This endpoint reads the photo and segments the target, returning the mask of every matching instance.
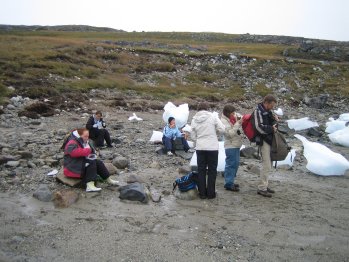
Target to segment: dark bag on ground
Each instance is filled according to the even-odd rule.
[[[198,178],[198,173],[194,172],[190,172],[190,173],[186,175],[176,179],[174,183],[173,184],[173,192],[178,186],[178,189],[182,192],[186,192],[190,190],[195,189],[197,188]]]
[[[273,138],[271,148],[271,161],[280,161],[285,160],[287,156],[290,151],[291,147],[289,147],[284,136],[279,132],[275,132],[273,136]]]

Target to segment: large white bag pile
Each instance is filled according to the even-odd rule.
[[[155,143],[162,142],[163,132],[157,131],[153,131],[153,133],[150,139],[150,143],[151,142]]]
[[[344,175],[349,168],[349,161],[340,154],[334,152],[325,146],[319,143],[309,141],[304,137],[300,135],[296,134],[295,137],[302,141],[304,148],[304,156],[306,157],[308,164],[307,162],[306,168],[311,172],[318,175],[325,176],[335,176]]]
[[[178,106],[178,107],[173,104],[172,102],[168,102],[165,106],[164,108],[163,119],[165,123],[169,123],[168,122],[169,117],[174,117],[176,120],[176,124],[178,128],[180,128],[184,127],[187,123],[189,115],[189,108],[188,104],[183,104]]]
[[[223,142],[219,142],[219,147],[218,162],[217,171],[219,172],[223,172],[225,168],[225,160],[226,156],[224,146],[224,142],[222,141]],[[190,166],[197,166],[197,157],[196,152],[195,152],[192,157],[190,162]]]
[[[336,131],[330,134],[329,133],[329,138],[333,143],[341,145],[347,147],[349,147],[349,126],[342,129]]]
[[[308,129],[313,127],[317,127],[319,126],[317,122],[310,121],[308,117],[304,117],[306,118],[297,119],[293,119],[287,120],[288,125],[290,129],[294,129],[297,131]]]

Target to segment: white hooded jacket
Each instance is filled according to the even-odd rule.
[[[224,143],[225,149],[232,148],[240,148],[242,145],[242,139],[241,123],[242,122],[238,121],[233,125],[230,121],[226,116],[222,115],[221,120],[225,127],[224,137],[225,139]],[[240,130],[241,134],[238,134],[238,130]]]
[[[217,116],[207,111],[200,111],[196,113],[192,120],[191,125],[192,128],[191,137],[195,142],[196,150],[214,151],[219,149],[219,145],[217,136],[217,132],[219,134],[225,133],[224,132],[225,127],[219,119],[217,114]]]

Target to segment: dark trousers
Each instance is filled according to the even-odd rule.
[[[86,160],[87,167],[85,167],[85,173],[83,177],[83,184],[85,184],[92,181],[96,181],[97,179],[97,175],[99,175],[102,179],[106,179],[110,176],[109,172],[102,161],[98,159],[94,160]]]
[[[165,136],[163,136],[163,143],[165,146],[165,148],[166,152],[170,151],[174,153],[175,149],[174,142],[175,144],[175,141]],[[182,138],[178,138],[176,139],[181,139],[182,144],[184,148],[184,151],[187,152],[190,148],[187,141],[184,137],[180,137]]]
[[[95,141],[95,146],[98,147],[103,147],[104,145],[104,140],[106,141],[107,145],[111,145],[111,140],[109,132],[107,129],[94,129],[92,133],[90,134],[91,138]]]
[[[198,187],[200,196],[203,197],[213,198],[216,196],[215,189],[216,178],[217,174],[218,156],[218,150],[216,151],[197,150],[196,152],[197,156],[198,174],[198,181],[199,179]],[[206,184],[206,175],[207,177],[207,187]]]

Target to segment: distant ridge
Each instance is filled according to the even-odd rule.
[[[0,31],[63,31],[70,32],[68,31],[75,32],[124,32],[126,31],[105,27],[99,27],[84,25],[67,25],[47,26],[33,25],[29,26],[25,25],[0,25]]]

